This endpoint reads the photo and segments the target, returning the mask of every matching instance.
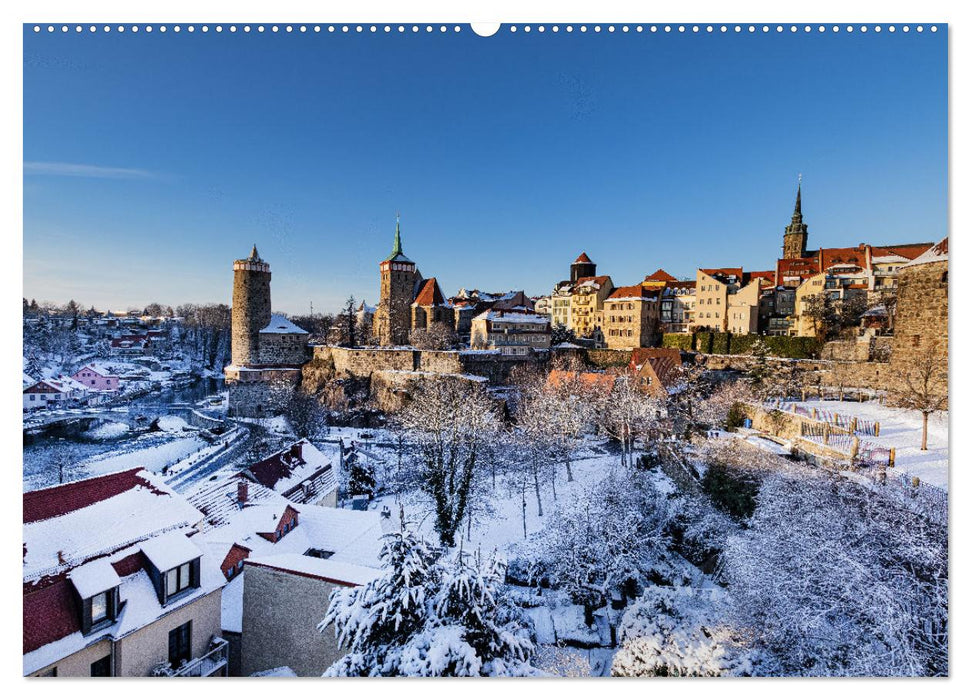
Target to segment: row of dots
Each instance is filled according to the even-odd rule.
[[[839,26],[787,25],[760,25],[716,25],[651,25],[591,26],[582,25],[550,26],[540,25],[535,27],[535,32],[544,33],[548,29],[555,34],[563,30],[567,33],[592,31],[597,34],[605,30],[609,33],[620,31],[624,33],[632,32],[699,33],[730,32],[767,33],[774,31],[781,34],[787,30],[792,33],[802,31],[806,33],[815,31],[821,33],[829,31],[836,33],[843,31],[850,33],[857,31],[865,33],[871,30],[879,34],[885,29],[881,25]],[[398,25],[394,28],[390,25],[339,25],[310,25],[273,25],[213,26],[203,25],[197,28],[204,34],[212,30],[219,34],[224,31],[249,33],[253,31],[260,33],[268,31],[275,33],[282,31],[288,33],[296,32],[361,33],[367,31],[371,33],[396,31],[402,33],[409,31],[417,33],[423,30],[428,34],[437,30],[443,34],[449,31],[462,32],[461,26],[450,27],[443,25],[438,26]],[[86,28],[91,33],[99,31],[124,33],[125,31],[150,33],[156,30],[152,25],[130,25],[102,26],[91,25]],[[193,25],[175,25],[170,28],[173,33],[179,33],[184,30],[192,34],[198,29]],[[66,25],[46,25],[46,32],[53,33],[59,30],[65,34],[73,28]],[[534,28],[530,25],[519,27],[510,24],[508,31],[513,34],[520,30],[529,34]],[[899,30],[908,34],[912,29],[911,25],[901,25]],[[888,25],[885,30],[894,34],[898,29],[897,25]],[[86,29],[81,25],[74,25],[73,30],[79,34]],[[918,33],[925,31],[924,25],[916,25],[912,28]],[[33,30],[36,34],[44,31],[45,27],[34,25]],[[163,33],[170,30],[166,25],[159,25],[157,31]],[[928,30],[936,33],[939,27],[931,25]]]

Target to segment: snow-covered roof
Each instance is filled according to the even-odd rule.
[[[215,482],[204,482],[194,489],[185,494],[187,501],[202,513],[204,517],[201,528],[204,533],[224,527],[234,522],[239,522],[241,513],[259,505],[270,505],[281,513],[289,503],[285,498],[271,489],[265,487],[242,474],[236,474],[226,479]],[[246,492],[246,507],[241,509],[238,498],[240,482],[245,482]],[[251,518],[247,513],[243,518]]]
[[[318,501],[337,488],[336,470],[332,466],[330,458],[323,453],[305,438],[251,466],[246,471],[260,484],[301,503]],[[294,493],[305,483],[308,493]]]
[[[202,551],[194,544],[182,532],[171,532],[153,538],[143,543],[141,549],[143,553],[159,571],[165,572],[202,556]]]
[[[203,515],[168,487],[161,478],[145,470],[134,469],[24,493],[23,555],[23,580],[27,582],[68,570],[96,557],[175,529],[189,527],[202,520]]]
[[[907,268],[919,265],[940,262],[948,262],[948,238],[946,237],[922,254],[910,262],[900,267]]]
[[[333,560],[294,554],[281,554],[251,558],[246,565],[265,566],[271,568],[310,576],[334,583],[353,586],[362,585],[380,576],[382,572],[378,568],[362,566]]]
[[[87,563],[70,571],[68,577],[82,599],[86,599],[120,585],[120,579],[116,571],[105,557]]]
[[[282,315],[272,313],[270,322],[266,327],[260,330],[260,333],[275,334],[309,334],[304,330]]]
[[[527,323],[548,324],[550,320],[549,316],[517,312],[508,312],[492,310],[487,310],[474,317],[475,320],[505,321],[512,323]]]

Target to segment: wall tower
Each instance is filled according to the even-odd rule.
[[[571,273],[570,280],[574,285],[578,279],[585,277],[592,277],[596,276],[596,264],[589,258],[585,252],[582,252],[578,258],[571,264]]]
[[[233,265],[234,273],[231,325],[231,343],[232,365],[239,367],[259,364],[259,343],[260,331],[268,326],[271,320],[270,268],[268,263],[260,259],[255,243],[248,259],[236,260]]]

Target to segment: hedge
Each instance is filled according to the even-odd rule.
[[[676,348],[687,351],[694,350],[701,353],[714,354],[746,355],[751,354],[751,350],[756,341],[760,339],[768,346],[770,356],[798,359],[806,359],[818,357],[822,348],[822,343],[814,337],[764,336],[753,334],[735,335],[728,333],[716,333],[699,331],[693,334],[684,334],[668,333],[663,335],[662,346]]]
[[[669,348],[676,348],[685,351],[692,351],[694,348],[694,337],[692,334],[672,333],[665,333],[662,337],[662,347]]]

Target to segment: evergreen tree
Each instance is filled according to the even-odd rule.
[[[348,491],[351,496],[360,495],[366,496],[370,499],[374,496],[376,484],[375,474],[373,468],[368,460],[362,458],[360,454],[353,450],[350,455],[346,458],[345,463],[349,463],[349,474]]]
[[[534,648],[523,616],[505,597],[505,563],[496,555],[486,562],[461,551],[443,558],[403,522],[399,531],[386,535],[381,554],[383,574],[358,588],[338,588],[331,594],[329,610],[318,628],[321,632],[333,625],[338,644],[348,652],[324,673],[328,676],[462,676],[532,675],[536,671],[528,664]]]

